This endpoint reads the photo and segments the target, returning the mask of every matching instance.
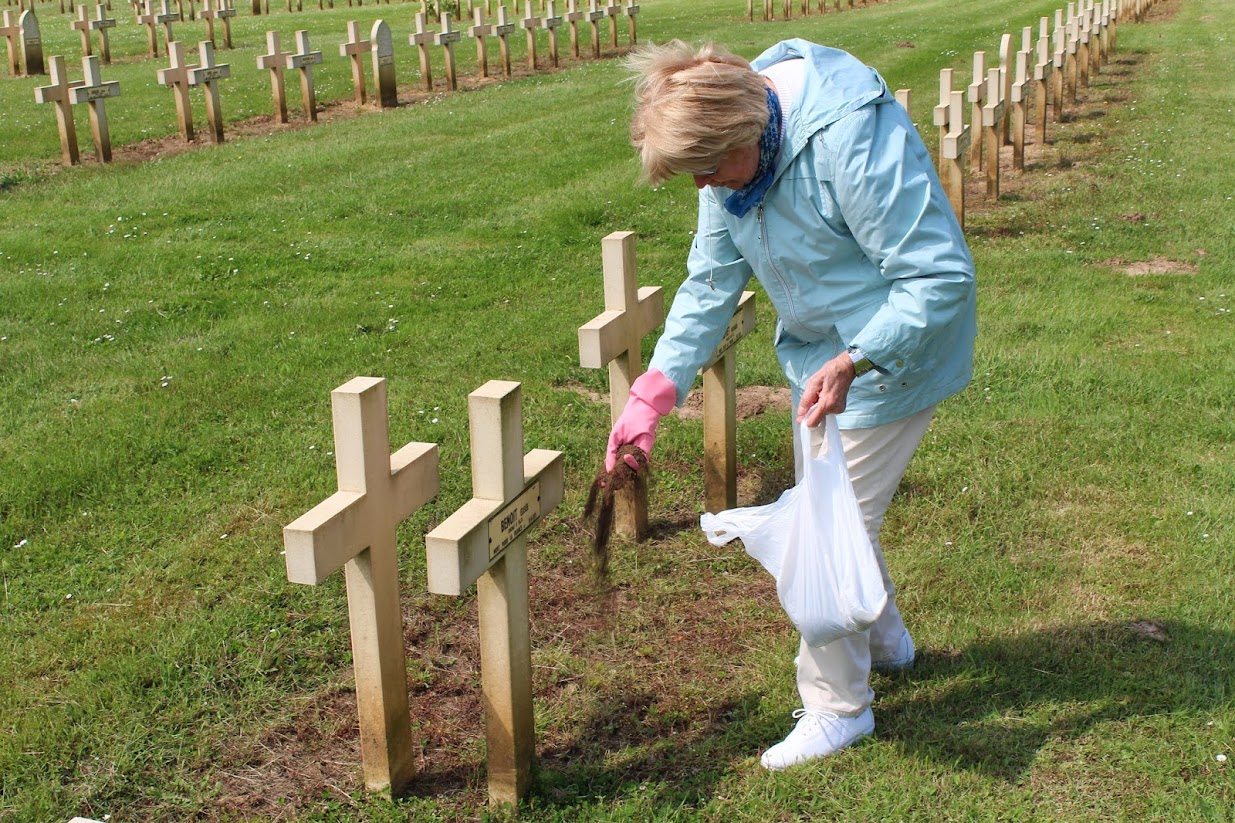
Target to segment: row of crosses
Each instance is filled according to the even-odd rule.
[[[775,0],[763,0],[763,21],[774,21],[776,17]],[[853,10],[859,0],[831,0],[835,11],[840,12],[847,8]],[[792,18],[793,10],[793,0],[782,0],[782,18],[787,21]],[[811,14],[812,0],[801,0],[800,9],[801,16],[807,16]],[[755,0],[747,0],[747,20],[753,22],[754,18]],[[828,10],[829,0],[815,0],[818,13],[825,14]],[[863,7],[880,1],[878,0],[860,0]]]
[[[390,455],[385,380],[359,376],[332,393],[338,491],[284,529],[285,563],[290,582],[316,586],[341,567],[345,570],[365,786],[399,794],[415,775],[412,741],[398,580],[396,528],[440,491],[437,445],[412,442]],[[481,679],[486,731],[489,795],[492,802],[517,802],[530,788],[535,742],[532,688],[527,532],[564,499],[564,470],[561,452],[537,449],[524,453],[521,384],[494,380],[471,393],[468,402],[473,497],[425,536],[428,591],[458,597],[476,585],[481,646]],[[664,321],[662,289],[637,286],[634,233],[616,231],[602,241],[605,312],[579,330],[581,366],[610,369],[614,415],[621,411],[633,379],[642,372],[641,339]],[[755,327],[754,294],[742,293],[730,327],[704,371],[704,385],[705,397],[705,446],[709,511],[736,505],[734,346]],[[646,510],[638,513],[646,527]]]
[[[159,56],[157,27],[162,26],[163,32],[163,40],[170,53],[170,45],[175,39],[172,29],[172,23],[182,21],[185,15],[180,8],[172,9],[168,0],[160,0],[157,10],[154,5],[154,0],[146,0],[142,12],[137,12],[136,21],[147,28],[148,54],[152,59]],[[230,19],[237,14],[230,0],[203,0],[203,9],[199,16],[207,23],[207,41],[215,48],[215,19],[219,20],[223,23],[224,45],[225,49],[232,49]],[[89,45],[83,32],[83,52],[88,54]],[[79,7],[79,18],[84,17],[84,7]],[[101,5],[98,14],[103,14]]]

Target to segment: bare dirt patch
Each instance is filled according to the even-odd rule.
[[[736,389],[736,415],[739,420],[746,420],[762,414],[770,409],[787,409],[791,401],[791,391],[788,387],[750,386]],[[683,419],[692,420],[703,419],[703,391],[692,391],[683,406],[676,410],[676,414]]]
[[[1131,262],[1118,258],[1107,261],[1105,265],[1119,270],[1128,276],[1135,277],[1154,275],[1165,275],[1188,276],[1196,275],[1200,269],[1194,264],[1156,256],[1148,260]]]

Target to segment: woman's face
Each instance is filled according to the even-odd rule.
[[[718,186],[734,190],[743,188],[753,180],[758,168],[759,156],[758,144],[747,147],[732,150],[722,158],[714,170],[707,173],[697,173],[693,175],[696,187],[700,189],[706,186]]]

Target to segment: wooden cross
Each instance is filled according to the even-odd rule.
[[[36,17],[32,9],[28,9],[20,13],[18,24],[25,76],[41,75],[46,73],[39,25]]]
[[[21,29],[12,19],[12,12],[5,9],[0,17],[2,21],[0,28],[0,36],[5,38],[9,65],[12,76],[16,77],[21,76],[19,57],[20,47],[18,43]]]
[[[442,11],[440,19],[441,30],[433,38],[433,43],[444,48],[445,68],[448,89],[454,91],[457,87],[455,69],[455,59],[453,50],[454,44],[461,39],[462,32],[452,29],[450,12]]]
[[[942,149],[943,143],[949,129],[950,104],[953,79],[953,71],[950,67],[940,70],[939,96],[937,105],[932,109],[932,124],[938,128],[938,139],[939,151],[937,161],[937,169],[941,178],[944,178],[944,161]]]
[[[51,85],[35,87],[34,94],[36,103],[40,104],[51,103],[55,104],[57,121],[63,160],[68,165],[75,165],[79,163],[79,156],[74,123],[71,108],[70,89],[79,84],[69,83],[63,57],[58,55],[51,58],[50,77]]]
[[[175,39],[172,31],[172,23],[182,20],[182,16],[179,11],[174,12],[170,10],[168,0],[160,0],[160,13],[154,15],[154,22],[163,26],[164,30],[164,39],[165,45],[168,45]]]
[[[281,51],[279,33],[275,31],[267,31],[266,35],[268,54],[257,56],[256,65],[258,69],[268,69],[271,73],[272,93],[275,113],[279,123],[288,123],[288,118],[283,71],[290,53]]]
[[[146,0],[144,7],[144,13],[138,14],[136,19],[139,24],[145,26],[147,30],[148,48],[149,57],[156,58],[159,56],[158,49],[158,39],[156,17],[153,6],[153,0]]]
[[[598,0],[589,0],[589,9],[586,15],[591,27],[593,58],[600,58],[600,42],[599,21],[606,16],[605,10],[598,8]]]
[[[557,13],[555,0],[549,0],[547,13],[541,24],[548,32],[550,61],[553,67],[557,68],[559,64],[557,41],[557,31],[564,19]]]
[[[614,232],[602,240],[603,276],[605,311],[578,329],[580,365],[585,368],[601,368],[608,365],[610,389],[611,419],[615,423],[625,407],[632,383],[643,372],[641,339],[664,322],[663,291],[660,287],[638,287],[635,253],[636,237],[633,232]],[[617,494],[614,515],[614,531],[642,542],[647,531],[647,501],[645,484],[638,484],[638,489],[628,486]]]
[[[960,90],[950,92],[950,101],[948,115],[948,130],[941,144],[941,152],[944,168],[942,176],[944,187],[958,222],[963,230],[965,223],[965,160],[968,154],[971,137],[971,129],[964,122],[964,112],[965,96]]]
[[[986,105],[982,109],[982,122],[986,147],[987,196],[992,199],[998,199],[999,195],[1000,171],[999,166],[1000,132],[1006,108],[1005,100],[1001,98],[1002,82],[999,68],[990,68],[987,75]]]
[[[201,41],[199,45],[199,65],[189,71],[189,85],[202,86],[205,92],[207,117],[215,144],[220,144],[224,141],[223,124],[220,107],[217,81],[230,77],[230,68],[228,64],[219,64],[215,62],[213,45],[208,41]]]
[[[533,14],[533,5],[531,0],[525,0],[525,15],[519,22],[519,26],[526,30],[528,70],[534,72],[536,68],[536,39],[535,35],[536,29],[540,26],[541,20]]]
[[[986,75],[986,55],[984,51],[974,52],[972,81],[967,88],[967,98],[970,104],[971,112],[970,120],[977,128],[982,122],[982,114],[986,93],[985,79]],[[984,153],[982,149],[983,132],[978,128],[971,142],[970,168],[982,169],[985,161]]]
[[[1036,120],[1039,127],[1038,143],[1041,147],[1046,145],[1049,98],[1050,61],[1049,22],[1048,17],[1041,17],[1039,23],[1039,32],[1036,44],[1036,51],[1033,75],[1035,86]]]
[[[609,20],[610,39],[611,47],[616,50],[618,46],[618,18],[621,13],[621,5],[619,0],[609,0],[605,8],[606,14]]]
[[[78,14],[77,19],[71,22],[71,29],[78,31],[80,36],[82,52],[83,56],[90,56],[92,52],[91,22],[85,5],[78,5],[77,10]]]
[[[1091,59],[1090,38],[1091,32],[1089,15],[1082,11],[1077,20],[1078,31],[1077,42],[1077,55],[1076,59],[1080,85],[1085,87],[1089,86],[1089,72]]]
[[[372,48],[372,40],[361,39],[360,24],[356,21],[347,22],[348,40],[340,44],[339,49],[340,56],[347,58],[350,64],[354,91],[354,101],[359,105],[366,104],[365,71],[363,56],[369,53]]]
[[[106,7],[102,4],[97,4],[95,16],[90,22],[90,28],[98,32],[100,58],[103,65],[110,65],[111,61],[108,29],[116,27],[116,19],[106,17]]]
[[[1014,75],[1013,57],[1010,34],[1006,33],[1001,36],[1000,49],[1000,98],[1005,104],[1009,101]],[[1011,142],[1011,112],[1010,107],[1005,106],[999,130],[1000,147],[1007,145]]]
[[[223,27],[224,48],[229,50],[233,48],[230,25],[230,19],[236,16],[236,11],[231,0],[218,0],[218,7],[214,13],[222,23]]]
[[[578,30],[578,22],[584,19],[586,14],[578,9],[578,0],[568,0],[568,9],[564,17],[570,28],[570,44],[572,56],[576,58],[580,57]]]
[[[637,45],[636,16],[640,9],[639,5],[633,0],[627,0],[627,5],[625,9],[628,20],[629,45],[633,46]]]
[[[911,89],[907,88],[903,88],[895,90],[894,97],[912,120],[911,97]]]
[[[307,118],[313,122],[317,122],[317,116],[314,83],[312,72],[312,66],[322,63],[322,53],[318,51],[311,51],[309,34],[307,30],[297,30],[295,34],[297,52],[286,56],[286,68],[299,70],[303,104]]]
[[[287,578],[294,583],[316,586],[342,566],[345,571],[364,776],[366,788],[399,794],[415,774],[415,748],[412,744],[400,599],[396,526],[439,492],[438,455],[436,444],[413,442],[390,454],[385,380],[359,376],[331,392],[338,491],[284,528]]]
[[[178,41],[168,42],[168,52],[171,64],[169,68],[158,70],[158,83],[173,89],[175,98],[179,127],[182,137],[187,141],[194,140],[194,133],[188,92],[189,84],[189,72],[198,67],[185,64],[184,44]]]
[[[1079,33],[1074,11],[1074,4],[1069,3],[1067,20],[1065,28],[1066,34],[1066,43],[1065,72],[1068,89],[1068,97],[1070,102],[1075,103],[1077,98],[1077,75],[1078,69],[1077,62],[1077,51],[1079,47]]]
[[[480,77],[488,78],[488,68],[487,51],[485,43],[485,37],[493,33],[493,27],[484,23],[484,11],[479,7],[475,7],[473,11],[474,19],[474,25],[468,28],[468,35],[476,39],[477,45],[477,61]]]
[[[1028,66],[1030,52],[1026,50],[1017,51],[1015,62],[1015,80],[1012,85],[1009,99],[1012,105],[1013,157],[1013,165],[1015,169],[1023,171],[1025,166],[1025,140],[1027,112]]]
[[[419,54],[420,68],[423,86],[428,90],[432,90],[433,86],[432,79],[432,71],[428,46],[433,43],[435,33],[426,29],[426,15],[423,11],[415,15],[416,31],[409,35],[409,43],[417,47]]]
[[[372,44],[371,59],[375,85],[380,106],[384,108],[393,108],[398,106],[395,60],[391,30],[384,20],[379,19],[374,23],[370,33]]]
[[[203,8],[200,14],[200,18],[206,22],[207,32],[207,39],[213,47],[215,43],[215,31],[214,22],[217,16],[217,13],[213,6],[214,0],[203,0]]]
[[[108,123],[105,105],[106,99],[120,95],[120,85],[118,81],[104,82],[101,77],[99,56],[85,56],[82,61],[84,80],[82,84],[73,86],[69,91],[72,104],[87,104],[94,148],[97,160],[101,163],[111,162],[112,157]]]
[[[703,383],[704,470],[706,511],[715,513],[737,506],[737,481],[736,344],[753,331],[756,325],[755,292],[745,291],[740,297],[736,311],[713,355],[702,368]]]
[[[1056,9],[1055,24],[1052,33],[1053,40],[1052,63],[1052,106],[1057,122],[1062,122],[1066,59],[1066,31],[1063,25],[1061,11]]]
[[[508,36],[514,31],[515,25],[509,21],[505,5],[499,5],[498,10],[498,22],[493,28],[493,34],[499,38],[501,60],[504,76],[509,79],[512,75]]]
[[[526,533],[530,526],[553,510],[563,498],[564,463],[560,452],[537,449],[524,454],[520,383],[493,380],[468,395],[473,497],[426,537],[428,591],[458,597],[476,582],[480,625],[482,686],[485,711],[489,795],[492,803],[517,803],[530,786],[535,744],[532,691]]]

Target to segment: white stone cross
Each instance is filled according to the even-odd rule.
[[[1033,78],[1035,82],[1036,106],[1036,117],[1039,128],[1038,142],[1041,147],[1046,145],[1049,98],[1049,82],[1051,69],[1049,31],[1049,21],[1047,17],[1041,17],[1039,23],[1039,31],[1036,43],[1036,53],[1033,71]]]
[[[224,48],[229,49],[233,49],[230,26],[230,19],[236,16],[236,11],[231,0],[218,0],[218,6],[214,13],[222,23],[223,29]]]
[[[217,81],[230,77],[230,68],[228,64],[219,64],[215,62],[213,44],[209,41],[200,41],[199,46],[199,65],[189,71],[189,85],[202,86],[205,92],[207,117],[213,139],[216,144],[224,142],[223,118],[221,114]]]
[[[549,50],[551,65],[556,69],[559,64],[559,59],[557,41],[557,30],[563,21],[563,17],[557,14],[556,0],[549,0],[547,12],[541,23],[542,27],[548,32],[549,42]]]
[[[449,11],[442,11],[440,18],[441,29],[433,38],[434,44],[443,47],[445,54],[445,69],[448,89],[454,91],[457,87],[455,68],[455,59],[453,50],[454,44],[461,39],[462,32],[453,29]]]
[[[189,85],[189,72],[198,66],[185,63],[184,44],[178,41],[173,41],[167,44],[170,61],[170,68],[160,69],[157,75],[159,84],[169,87],[174,91],[179,126],[182,137],[187,141],[195,139],[188,91]]]
[[[164,30],[164,39],[165,45],[169,44],[175,39],[172,30],[172,23],[177,22],[182,20],[182,16],[179,11],[172,11],[169,6],[168,0],[160,0],[160,12],[154,16],[154,22],[163,26]]]
[[[51,84],[34,88],[35,101],[39,104],[51,103],[55,105],[56,116],[62,152],[62,158],[67,165],[75,165],[79,163],[79,156],[74,123],[71,108],[70,89],[80,83],[70,83],[62,56],[57,55],[51,58],[50,74]]]
[[[83,56],[90,56],[92,52],[91,23],[86,5],[79,5],[77,8],[77,19],[71,22],[71,29],[79,32]]]
[[[608,366],[610,390],[611,421],[615,423],[627,403],[632,383],[643,371],[641,339],[662,324],[664,319],[662,287],[638,287],[635,251],[636,239],[634,232],[613,232],[602,240],[602,258],[605,311],[578,329],[580,365],[585,368],[600,368]],[[615,495],[614,528],[616,533],[641,541],[645,538],[647,529],[647,500],[645,484],[630,484]]]
[[[754,291],[741,293],[736,310],[715,352],[702,368],[703,387],[704,469],[706,512],[717,513],[737,506],[736,395],[736,345],[754,330],[757,321]]]
[[[971,140],[970,155],[970,167],[976,169],[981,169],[985,161],[983,149],[983,131],[979,128],[982,122],[986,91],[986,53],[982,51],[976,51],[973,57],[973,69],[972,80],[967,89],[968,100],[971,110],[970,121],[978,130]]]
[[[420,67],[422,82],[426,90],[432,90],[433,86],[431,61],[428,47],[433,43],[435,32],[426,28],[427,22],[425,12],[420,12],[415,15],[416,30],[409,35],[409,43],[417,47],[419,56]]]
[[[986,103],[982,110],[983,139],[986,146],[987,196],[995,201],[999,198],[1000,173],[999,163],[1000,149],[1000,131],[1006,109],[1005,100],[1001,97],[1002,91],[1001,71],[997,68],[989,68],[987,75]]]
[[[948,197],[961,228],[965,226],[965,160],[969,150],[971,138],[970,127],[964,123],[964,113],[965,95],[960,90],[950,92],[947,132],[941,144],[941,154],[944,166],[943,181]]]
[[[348,39],[338,47],[340,56],[348,59],[351,70],[354,92],[354,101],[359,105],[366,104],[365,69],[363,57],[371,51],[372,41],[361,37],[360,24],[356,21],[347,21]]]
[[[271,73],[272,92],[275,115],[280,123],[288,123],[288,117],[286,101],[284,73],[284,68],[291,53],[281,51],[280,38],[278,31],[267,31],[266,35],[268,54],[256,56],[256,66],[260,69],[268,69]]]
[[[1017,52],[1015,58],[1015,75],[1009,97],[1012,109],[1013,165],[1017,170],[1023,170],[1025,166],[1025,140],[1027,119],[1028,71],[1030,50],[1024,49]],[[1025,28],[1026,37],[1031,36],[1031,29]]]
[[[390,28],[384,20],[379,19],[374,22],[370,34],[372,45],[371,56],[372,68],[380,106],[384,108],[392,108],[398,105],[395,61],[392,36]]]
[[[307,118],[313,122],[317,122],[317,115],[314,82],[312,74],[312,66],[322,63],[322,53],[318,51],[311,51],[309,34],[307,30],[297,30],[295,34],[297,52],[286,56],[286,68],[299,70],[303,104]]]
[[[214,0],[203,0],[203,8],[198,17],[206,22],[207,34],[207,39],[213,47],[215,43],[215,27],[214,22],[217,17],[218,13],[214,7]]]
[[[468,35],[476,39],[477,45],[477,60],[479,75],[483,78],[488,78],[488,64],[485,38],[493,32],[493,27],[484,22],[484,10],[478,6],[473,9],[474,25],[467,29]]]
[[[87,104],[96,157],[100,163],[110,162],[112,157],[107,116],[105,105],[106,99],[120,95],[120,85],[118,81],[104,82],[101,77],[99,56],[86,56],[82,61],[84,80],[81,85],[74,85],[70,90],[71,103],[76,104]]]
[[[1011,34],[1006,33],[1001,36],[1000,49],[1000,98],[1005,104],[999,131],[1001,147],[1011,143],[1011,107],[1007,105],[1010,101],[1011,91],[1014,80],[1014,67]]]
[[[525,15],[519,22],[520,28],[526,29],[528,70],[534,72],[536,69],[536,31],[542,22],[533,12],[533,5],[531,0],[525,0]]]
[[[116,27],[116,19],[106,17],[106,6],[102,4],[97,4],[95,16],[90,22],[90,28],[98,32],[99,49],[102,65],[110,65],[111,61],[108,29]]]
[[[937,168],[942,179],[944,172],[944,166],[942,148],[943,142],[948,132],[949,124],[949,110],[953,80],[953,69],[945,68],[940,71],[939,94],[938,102],[932,110],[932,124],[938,128],[938,141],[940,149],[938,157]]]
[[[396,537],[396,526],[437,494],[439,486],[437,445],[411,442],[392,455],[389,443],[386,384],[382,378],[358,377],[331,392],[338,491],[284,528],[287,578],[294,583],[316,586],[342,566],[345,572],[365,784],[370,789],[400,793],[415,774],[415,750],[411,738]]]
[[[145,26],[147,30],[148,50],[149,57],[156,58],[159,56],[156,16],[153,6],[153,0],[146,0],[144,7],[144,12],[137,15],[136,19],[138,24]]]
[[[492,380],[469,395],[469,420],[473,497],[426,537],[428,587],[431,592],[459,596],[476,581],[481,643],[481,670],[485,715],[490,801],[516,803],[529,789],[535,745],[532,693],[526,532],[529,527],[553,510],[563,498],[564,470],[561,452],[537,449],[524,454],[520,383]]]

